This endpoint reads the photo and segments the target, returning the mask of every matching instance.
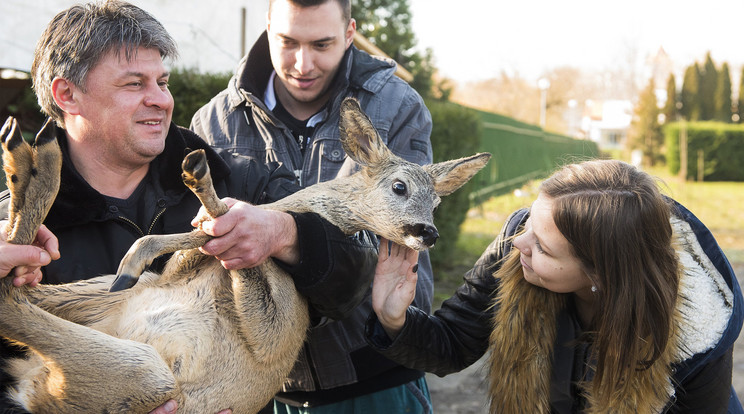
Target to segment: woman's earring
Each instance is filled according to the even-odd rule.
[[[594,285],[591,286],[591,291],[592,293],[596,293],[597,291],[597,287]]]

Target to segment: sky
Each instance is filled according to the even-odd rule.
[[[631,60],[640,63],[663,47],[680,72],[696,61],[702,63],[708,50],[717,66],[727,62],[737,78],[744,61],[744,49],[742,32],[744,20],[744,0],[738,0],[508,0],[409,0],[412,17],[412,27],[421,48],[432,47],[436,65],[443,75],[458,82],[476,81],[496,77],[502,72],[535,81],[551,69],[566,65],[589,70],[605,70],[622,65],[629,68]]]

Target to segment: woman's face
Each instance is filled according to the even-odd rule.
[[[552,214],[553,200],[541,193],[532,206],[530,216],[525,225],[524,233],[515,238],[513,245],[521,252],[520,257],[525,279],[530,283],[557,293],[578,293],[582,296],[590,292],[592,284],[578,258],[573,254],[573,250],[567,239],[563,236],[555,224]]]

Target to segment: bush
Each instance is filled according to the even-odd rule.
[[[696,122],[694,123],[670,123],[664,129],[666,148],[666,162],[670,172],[675,175],[680,173],[680,151],[679,140],[681,129],[686,127],[687,141],[687,179],[695,179],[698,175],[698,153],[702,150],[703,158],[703,180],[708,181],[744,181],[744,171],[739,164],[744,157],[744,126],[715,122]]]
[[[427,106],[432,114],[433,126],[431,137],[434,158],[434,162],[438,162],[472,155],[478,152],[481,133],[481,121],[477,112],[456,104],[439,101],[428,101]],[[434,216],[435,223],[441,236],[431,251],[431,258],[435,279],[442,268],[447,266],[452,260],[461,225],[470,207],[469,194],[471,190],[472,182],[470,182],[452,194],[444,197]]]
[[[169,88],[174,99],[175,105],[173,113],[173,122],[180,126],[189,127],[192,118],[195,112],[201,107],[207,103],[216,95],[227,87],[231,74],[229,73],[199,73],[196,69],[177,68],[172,71],[169,82]]]

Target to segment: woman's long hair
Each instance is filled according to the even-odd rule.
[[[679,282],[679,263],[672,244],[669,203],[660,193],[655,179],[625,162],[602,160],[565,166],[541,184],[540,191],[553,200],[553,218],[559,230],[570,243],[577,258],[582,262],[596,287],[593,318],[589,329],[596,361],[595,376],[591,386],[591,393],[599,406],[612,407],[614,400],[622,395],[634,370],[643,370],[652,365],[665,350],[673,332],[673,320]]]

